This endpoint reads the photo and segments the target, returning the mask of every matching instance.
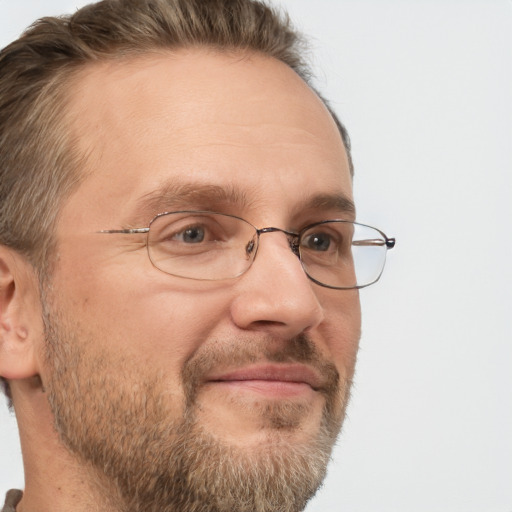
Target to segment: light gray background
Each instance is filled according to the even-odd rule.
[[[512,310],[512,8],[511,0],[282,0],[300,28],[312,36],[318,83],[350,130],[356,168],[355,193],[361,221],[376,225],[399,240],[380,283],[361,292],[364,315],[364,328],[353,397],[344,431],[336,449],[325,486],[307,508],[307,512],[459,512],[512,512],[512,347],[510,329]],[[71,11],[84,2],[69,0],[0,0],[0,46],[4,46],[37,16]],[[0,490],[23,485],[22,469],[14,419],[0,406]]]

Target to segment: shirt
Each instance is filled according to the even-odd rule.
[[[23,494],[21,490],[12,489],[7,492],[4,506],[3,507],[0,512],[16,512],[16,507],[21,500]]]

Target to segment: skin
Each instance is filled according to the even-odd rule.
[[[214,354],[226,347],[256,346],[261,351],[283,352],[293,337],[307,335],[323,360],[335,366],[346,396],[353,375],[360,331],[359,292],[330,290],[310,282],[282,232],[263,234],[253,267],[236,279],[208,282],[188,280],[164,274],[151,264],[144,245],[144,235],[98,234],[100,230],[145,227],[154,215],[181,205],[166,196],[140,207],[141,199],[177,184],[235,189],[245,200],[237,205],[229,198],[188,198],[187,207],[236,214],[259,228],[273,226],[292,231],[316,221],[332,218],[353,218],[353,212],[341,211],[335,205],[303,209],[314,196],[335,194],[352,200],[352,186],[346,153],[334,122],[319,99],[291,69],[276,60],[257,55],[227,55],[196,49],[89,66],[77,76],[68,111],[73,119],[80,151],[87,155],[84,181],[62,207],[56,231],[58,247],[55,269],[45,294],[50,304],[83,345],[84,353],[108,363],[92,370],[123,386],[157,374],[170,416],[178,418],[183,414],[185,395],[180,374],[187,362],[197,354]],[[54,370],[47,364],[37,280],[29,265],[19,256],[2,247],[1,260],[3,337],[4,356],[0,371],[10,380],[20,429],[26,474],[26,493],[20,505],[20,511],[98,510],[99,492],[88,468],[69,452],[53,429],[53,416],[43,389]],[[196,395],[198,422],[223,443],[254,453],[276,435],[287,439],[287,446],[306,444],[318,433],[326,397],[311,386],[310,368],[286,369],[260,358],[256,363],[222,361],[210,368]],[[295,427],[279,431],[262,413],[264,405],[293,404],[308,412],[293,419]],[[30,306],[23,315],[13,305],[13,291]],[[292,380],[286,377],[286,371],[296,372]],[[343,416],[341,400],[336,414]]]

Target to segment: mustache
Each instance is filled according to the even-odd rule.
[[[322,379],[322,383],[318,390],[331,399],[339,392],[340,382],[340,376],[336,366],[322,355],[310,337],[304,333],[285,341],[269,337],[258,338],[250,337],[233,340],[212,341],[200,347],[185,363],[181,373],[187,405],[191,405],[195,400],[198,392],[207,375],[222,367],[242,367],[257,363],[299,363],[310,366]]]

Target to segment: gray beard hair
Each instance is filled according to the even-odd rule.
[[[79,325],[72,328],[46,311],[44,315],[47,343],[46,361],[50,369],[48,382],[44,382],[55,421],[55,427],[64,445],[90,472],[107,510],[136,512],[301,512],[322,483],[333,446],[342,423],[351,383],[340,380],[334,365],[321,361],[311,341],[303,336],[290,340],[285,351],[278,354],[263,353],[261,344],[258,353],[252,348],[243,353],[240,347],[255,347],[254,343],[238,343],[229,353],[207,352],[187,362],[182,373],[184,395],[181,399],[180,417],[176,419],[169,405],[171,399],[178,400],[163,387],[163,375],[144,374],[134,361],[100,354],[90,355],[85,350],[88,339]],[[292,438],[309,412],[309,406],[284,402],[260,405],[259,413],[265,424],[266,441],[251,449],[227,444],[204,429],[199,420],[197,398],[200,378],[206,368],[221,360],[246,362],[263,356],[268,360],[308,362],[330,378],[324,392],[325,403],[320,429],[306,442],[298,443]]]

